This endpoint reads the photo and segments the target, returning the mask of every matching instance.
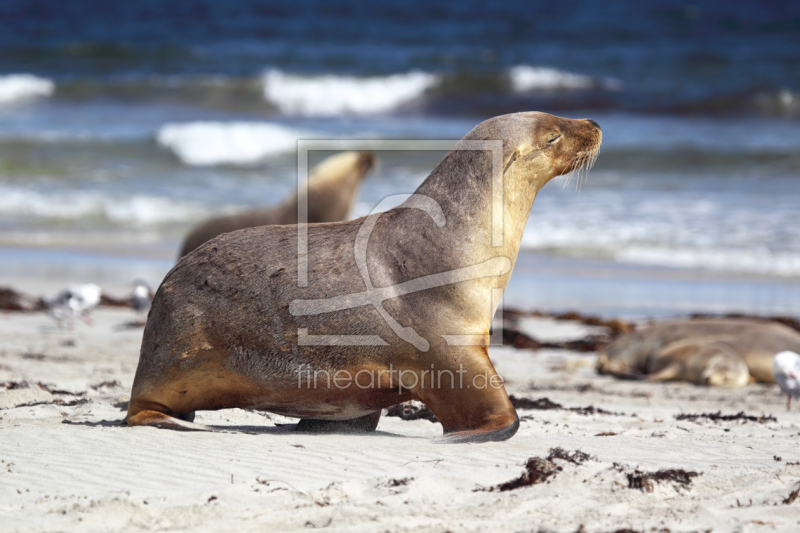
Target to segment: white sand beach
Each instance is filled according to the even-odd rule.
[[[316,528],[343,531],[551,531],[558,532],[663,531],[799,531],[800,501],[784,504],[800,485],[800,407],[788,413],[776,385],[753,385],[737,390],[709,389],[688,384],[621,381],[594,373],[595,354],[552,350],[531,351],[495,346],[489,352],[511,395],[532,400],[547,398],[565,408],[546,410],[518,409],[522,427],[512,439],[499,443],[447,445],[434,442],[442,427],[437,423],[383,416],[375,434],[364,436],[298,434],[292,431],[292,419],[264,413],[235,410],[199,413],[196,421],[230,431],[226,433],[178,432],[145,427],[120,426],[138,358],[142,329],[118,329],[134,317],[130,311],[102,308],[93,313],[94,326],[79,323],[73,331],[59,329],[45,313],[0,313],[0,531],[303,531]],[[585,461],[551,458],[553,471],[544,482],[507,491],[487,490],[519,477],[528,458],[547,458],[553,448],[589,454]],[[591,329],[578,323],[529,318],[524,321],[527,332],[542,340],[583,338]],[[642,480],[642,475],[666,469],[685,469],[687,482]],[[751,420],[676,419],[676,415],[735,414],[743,411]]]

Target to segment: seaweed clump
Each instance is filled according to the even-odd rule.
[[[621,413],[613,412],[592,406],[582,407],[575,407],[567,408],[562,405],[552,401],[545,397],[534,400],[523,398],[519,398],[511,394],[509,398],[515,409],[550,410],[563,410],[575,412],[581,415],[592,415],[597,414],[608,415],[625,416]]]
[[[579,352],[592,352],[597,351],[608,344],[608,340],[604,337],[594,335],[590,335],[582,339],[556,342],[541,342],[518,330],[510,328],[503,328],[502,333],[504,344],[510,345],[518,349],[528,349],[532,350],[547,349],[562,349]]]
[[[493,492],[497,491],[502,492],[541,483],[546,482],[552,478],[559,472],[564,469],[553,462],[557,459],[572,463],[576,465],[580,465],[589,460],[596,460],[595,458],[579,450],[572,452],[568,452],[559,447],[549,449],[549,453],[546,458],[536,457],[529,458],[525,464],[525,469],[519,477],[493,487],[480,489],[484,491]]]
[[[759,423],[777,422],[777,419],[771,415],[762,415],[757,417],[755,416],[747,415],[742,411],[733,415],[722,415],[720,411],[716,413],[690,414],[682,413],[675,416],[676,420],[681,420],[696,421],[699,419],[707,419],[715,422],[724,421],[747,421]]]
[[[629,489],[637,489],[646,492],[652,492],[654,487],[654,483],[667,482],[675,483],[680,488],[687,489],[690,487],[693,478],[699,475],[697,472],[682,470],[684,469],[662,469],[655,472],[643,472],[636,470],[632,473],[626,473]]]
[[[798,486],[790,493],[788,497],[781,501],[785,505],[790,505],[800,497],[800,484],[798,484]]]
[[[29,312],[34,311],[40,311],[46,308],[42,300],[36,300],[9,287],[0,287],[0,310],[9,311]]]

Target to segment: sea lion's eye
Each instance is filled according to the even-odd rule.
[[[548,142],[550,144],[552,144],[556,142],[561,138],[561,134],[559,133],[552,133]]]

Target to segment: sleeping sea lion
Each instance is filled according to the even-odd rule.
[[[682,379],[698,383],[714,384],[721,383],[742,383],[735,356],[740,357],[747,365],[749,374],[754,381],[774,383],[773,366],[774,355],[782,350],[800,350],[800,332],[780,323],[745,319],[700,319],[672,321],[654,325],[623,336],[601,351],[598,357],[597,367],[598,373],[617,375],[623,377],[639,377],[657,373],[648,379]],[[710,351],[715,351],[722,357],[717,359],[717,368],[727,365],[731,374],[721,373],[711,380],[710,374],[702,370],[704,364],[711,360]],[[677,377],[668,377],[682,365],[686,369]],[[664,368],[671,366],[670,361],[674,363],[670,372],[663,372]],[[691,361],[690,366],[685,366],[685,361]],[[724,359],[728,360],[724,365],[720,362]]]

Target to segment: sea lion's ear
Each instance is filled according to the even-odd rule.
[[[504,173],[507,172],[511,165],[516,161],[520,154],[518,149],[511,156],[506,164],[504,169]]]

